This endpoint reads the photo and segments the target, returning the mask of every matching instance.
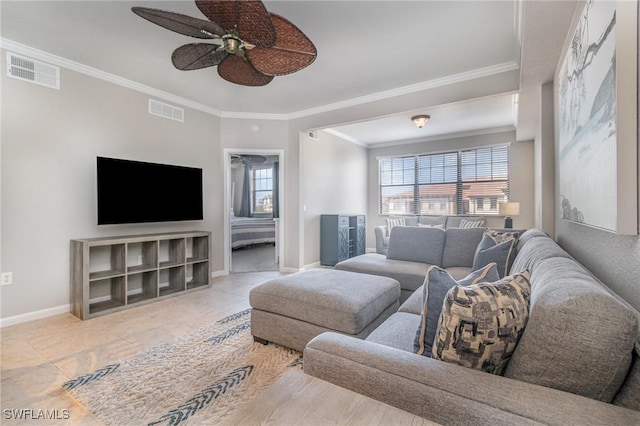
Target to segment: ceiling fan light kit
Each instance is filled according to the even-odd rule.
[[[212,43],[190,43],[175,49],[171,57],[173,65],[178,69],[185,71],[217,66],[219,75],[227,81],[246,86],[263,86],[271,82],[275,76],[281,76],[301,70],[312,63],[317,55],[317,50],[309,38],[292,23],[283,17],[268,12],[262,1],[240,0],[216,0],[202,1],[196,0],[197,7],[209,20],[192,17],[173,12],[141,7],[133,7],[132,11],[139,16],[166,29],[195,38],[212,40]]]
[[[417,128],[421,128],[425,126],[426,124],[430,119],[430,115],[426,115],[424,114],[422,115],[417,115],[412,117],[411,119]]]

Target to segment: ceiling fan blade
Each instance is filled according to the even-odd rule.
[[[295,72],[311,64],[316,59],[317,53],[315,46],[307,36],[292,23],[286,19],[278,15],[271,13],[272,21],[276,30],[277,37],[275,45],[269,48],[263,48],[257,47],[246,52],[248,59],[257,70],[264,74],[276,76],[283,75]]]
[[[264,5],[262,1],[246,0],[196,0],[196,5],[205,16],[229,31],[236,28],[240,36],[244,41],[259,47],[269,47],[273,46],[276,40],[276,32],[269,13]]]
[[[216,44],[193,43],[178,47],[173,53],[171,58],[174,66],[180,70],[194,70],[218,65],[228,54],[226,51],[217,49],[221,46]]]
[[[229,55],[221,61],[218,67],[218,73],[223,79],[240,85],[251,86],[263,86],[271,82],[274,77],[260,73],[247,61],[236,55]]]
[[[209,39],[214,35],[220,37],[226,33],[224,29],[217,23],[200,19],[177,13],[155,9],[139,7],[133,7],[132,11],[139,16],[147,20],[160,26],[178,33],[196,38]]]

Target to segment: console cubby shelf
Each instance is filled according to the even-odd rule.
[[[210,286],[211,267],[210,256],[211,233],[203,231],[83,239],[71,240],[71,295],[72,313],[83,320],[110,313],[195,289]]]

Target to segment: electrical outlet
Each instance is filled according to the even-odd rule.
[[[1,285],[11,285],[12,283],[12,272],[5,272],[1,274]]]

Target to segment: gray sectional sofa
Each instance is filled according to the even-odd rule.
[[[442,229],[459,228],[462,220],[475,221],[481,227],[486,226],[486,217],[480,216],[463,216],[424,215],[420,216],[390,216],[391,219],[402,218],[405,222],[405,226],[411,227],[426,226],[438,227]],[[376,253],[386,255],[387,253],[390,236],[390,231],[387,225],[382,225],[374,228],[376,240]]]
[[[454,278],[459,279],[465,277],[471,270],[476,249],[481,240],[486,228],[451,228],[447,229],[405,226],[399,226],[392,229],[389,240],[387,254],[371,253],[351,258],[335,265],[335,269],[340,270],[386,276],[398,280],[401,287],[401,303],[408,299],[423,283],[428,269],[432,264],[446,269]]]
[[[421,321],[422,289],[418,287],[398,310],[363,340],[335,333],[323,333],[309,342],[304,351],[304,372],[442,424],[479,424],[640,425],[640,344],[638,340],[638,312],[610,291],[543,232],[534,229],[526,231],[519,239],[517,256],[511,271],[530,270],[531,291],[529,320],[503,375],[495,375],[426,357],[413,353],[414,336]],[[404,278],[402,267],[389,259],[388,268],[395,268],[397,277]],[[386,263],[381,259],[377,259],[378,270]],[[408,280],[402,289],[408,291]]]

